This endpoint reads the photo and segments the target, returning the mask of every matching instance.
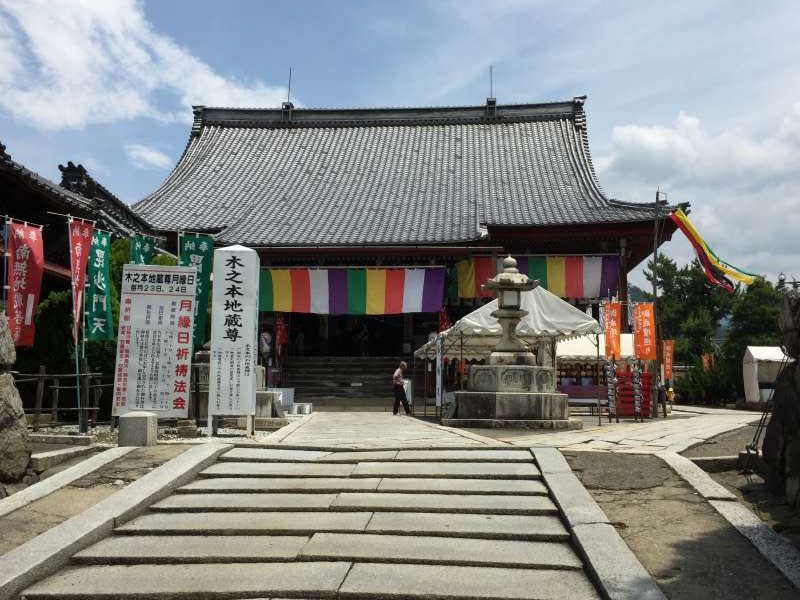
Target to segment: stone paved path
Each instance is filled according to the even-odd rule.
[[[407,450],[325,451],[246,447],[231,449],[192,482],[153,506],[144,514],[116,528],[111,536],[77,554],[69,567],[24,591],[22,598],[285,598],[515,598],[519,599],[568,598],[576,600],[600,597],[575,549],[529,449],[477,447],[454,433],[399,418],[390,422],[383,419],[374,431],[375,443],[387,444],[386,436],[399,429],[409,434],[405,441],[428,445],[462,443],[458,450]],[[310,441],[313,432],[324,433],[327,444],[347,425],[323,417],[318,424],[340,423],[336,432],[313,427],[298,438]]]

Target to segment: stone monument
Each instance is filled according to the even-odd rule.
[[[443,424],[466,427],[482,427],[499,428],[508,427],[554,429],[581,428],[582,422],[569,420],[568,395],[556,392],[555,357],[549,351],[545,360],[536,357],[526,343],[517,336],[516,329],[519,322],[528,312],[521,309],[521,294],[538,286],[538,282],[518,271],[515,259],[509,256],[503,262],[504,270],[486,282],[484,287],[498,295],[498,309],[492,313],[502,328],[501,338],[485,364],[471,367],[466,391],[456,392],[455,418],[443,420]]]
[[[15,364],[16,354],[13,341],[8,326],[8,321],[5,313],[0,313],[0,481],[11,482],[21,479],[25,474],[30,461],[31,451],[31,446],[27,430],[27,424],[21,400],[12,375],[8,370]]]

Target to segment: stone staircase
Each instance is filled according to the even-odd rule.
[[[292,357],[286,367],[288,386],[295,388],[295,402],[312,402],[315,410],[346,410],[384,411],[392,409],[393,395],[391,384],[391,375],[402,359],[394,357]]]
[[[575,550],[530,451],[504,448],[421,450],[345,450],[337,452],[244,446],[231,449],[195,479],[138,517],[117,527],[109,537],[75,555],[69,567],[25,590],[22,599],[101,598],[107,599],[178,598],[420,598],[571,598],[600,598]]]

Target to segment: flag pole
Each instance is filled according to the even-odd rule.
[[[70,215],[66,215],[67,217],[68,236],[70,257],[70,267],[72,275],[72,308],[73,318],[72,329],[74,341],[75,357],[75,388],[77,404],[79,433],[86,433],[84,426],[84,420],[82,414],[82,408],[80,382],[80,342],[78,333],[75,329],[75,297],[76,291],[75,276],[74,253],[72,247],[72,233],[71,226],[73,219]]]
[[[7,289],[8,284],[7,275],[8,251],[8,224],[9,218],[5,214],[4,219],[3,246],[3,288],[2,292],[3,304],[3,311],[7,316],[7,296],[8,298]]]

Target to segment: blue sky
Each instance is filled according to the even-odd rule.
[[[500,103],[561,100],[586,93],[591,147],[603,187],[610,196],[633,201],[651,201],[658,186],[674,201],[691,201],[696,224],[718,254],[736,265],[774,277],[780,270],[800,277],[800,60],[800,5],[793,1],[676,1],[657,3],[634,1],[352,1],[232,1],[0,0],[0,138],[13,158],[45,176],[58,180],[58,163],[82,162],[92,175],[127,202],[137,201],[161,183],[180,156],[188,136],[192,104],[275,107],[285,96],[288,67],[293,66],[292,100],[303,106],[395,106],[481,104],[488,94],[488,65],[494,64],[494,93]],[[664,250],[682,263],[692,257],[689,246],[677,237]]]

